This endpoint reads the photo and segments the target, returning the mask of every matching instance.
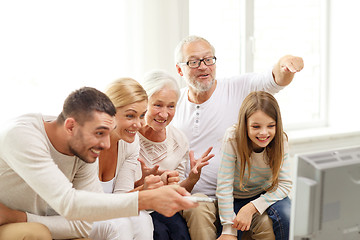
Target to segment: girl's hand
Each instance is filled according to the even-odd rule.
[[[218,238],[216,239],[219,240],[237,240],[237,237],[232,235],[224,234],[220,234],[222,235]]]
[[[249,203],[242,207],[239,211],[236,217],[232,226],[233,227],[239,230],[244,231],[248,231],[250,228],[251,223],[253,214],[257,212],[257,210],[254,205],[250,202]]]
[[[207,151],[205,151],[199,159],[195,159],[194,156],[194,152],[192,151],[189,152],[191,170],[189,174],[189,179],[196,182],[199,180],[201,172],[202,167],[203,167],[209,164],[208,160],[209,161],[213,156],[214,158],[214,154],[208,154],[211,152],[212,148],[211,146]]]

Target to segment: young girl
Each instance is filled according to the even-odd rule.
[[[287,149],[287,138],[283,131],[280,109],[276,100],[271,94],[260,91],[250,93],[243,102],[240,109],[238,124],[227,129],[224,138],[222,148],[222,159],[218,174],[217,190],[216,194],[218,199],[220,219],[223,227],[220,239],[241,239],[242,232],[250,229],[252,219],[258,214],[262,214],[266,211],[273,223],[273,228],[276,239],[289,239],[289,229],[290,201],[288,197],[292,184],[290,176],[290,166]]]

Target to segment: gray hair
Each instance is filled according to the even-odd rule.
[[[170,89],[175,91],[177,96],[177,100],[179,99],[180,95],[180,89],[177,80],[172,76],[166,72],[162,70],[154,70],[145,74],[142,83],[142,85],[145,90],[147,94],[149,99],[152,95],[165,88],[166,87]]]
[[[175,49],[174,56],[175,54],[175,64],[177,64],[184,61],[183,56],[184,58],[183,54],[182,49],[183,51],[183,46],[186,44],[197,41],[204,41],[209,44],[211,48],[214,55],[215,55],[215,48],[211,45],[209,41],[202,37],[194,35],[190,35],[182,39],[178,44]]]

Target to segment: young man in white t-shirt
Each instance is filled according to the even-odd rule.
[[[189,36],[182,40],[178,45],[175,51],[175,57],[177,72],[186,82],[186,86],[182,91],[177,107],[177,111],[173,120],[173,124],[185,133],[189,140],[190,149],[197,153],[203,152],[211,146],[215,155],[202,170],[200,179],[194,187],[192,193],[200,195],[204,194],[211,198],[215,198],[218,170],[221,158],[219,153],[222,139],[226,129],[236,123],[240,106],[243,100],[250,92],[261,90],[275,94],[291,82],[295,73],[302,70],[303,66],[302,58],[288,55],[281,58],[271,71],[260,74],[246,74],[224,79],[216,80],[216,64],[215,49],[206,39],[196,36]],[[197,208],[184,211],[183,215],[188,224],[191,239],[196,240],[206,239],[211,240],[216,239],[217,232],[216,225],[218,218],[217,202],[213,203],[202,203]],[[273,239],[272,224],[267,215],[255,216],[251,228],[252,238]]]
[[[183,209],[197,206],[197,204],[183,198],[183,195],[189,195],[186,190],[178,186],[167,186],[152,190],[121,194],[103,194],[97,175],[97,165],[93,164],[99,156],[100,151],[110,147],[110,133],[115,127],[115,119],[116,109],[108,97],[101,92],[93,88],[85,87],[71,93],[65,101],[62,113],[57,117],[48,117],[41,114],[26,114],[15,119],[0,130],[0,239],[27,239],[31,236],[35,239],[68,239],[88,236],[91,226],[90,222],[120,217],[137,216],[140,210],[153,209],[165,215],[170,216]],[[47,227],[32,228],[32,222],[40,223]]]

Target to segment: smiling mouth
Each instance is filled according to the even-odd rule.
[[[136,134],[137,131],[136,130],[134,131],[128,130],[126,129],[127,132],[131,134]]]
[[[96,155],[99,156],[100,152],[102,149],[97,149],[99,150],[92,148],[89,150]]]
[[[161,123],[165,123],[167,121],[165,120],[160,120],[154,119],[155,122]]]
[[[269,137],[261,137],[263,138],[257,137],[258,140],[262,141],[266,141]]]
[[[200,78],[204,78],[209,76],[209,74],[204,74],[197,76]]]

